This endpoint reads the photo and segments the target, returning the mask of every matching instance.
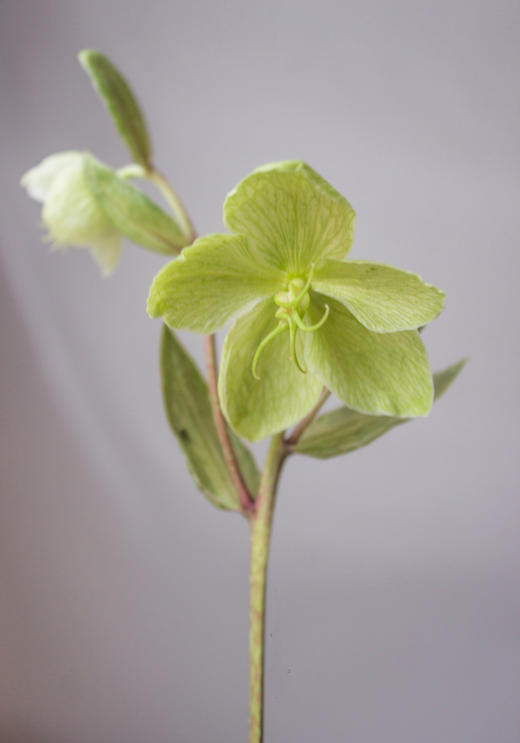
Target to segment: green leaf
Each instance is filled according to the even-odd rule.
[[[365,261],[345,261],[330,260],[316,270],[312,283],[314,289],[345,304],[360,323],[374,332],[392,332],[415,329],[432,321],[442,310],[445,293],[435,287],[422,281],[416,274],[381,264]]]
[[[282,430],[301,419],[316,404],[322,389],[322,383],[311,373],[303,374],[291,359],[289,352],[289,334],[287,330],[274,338],[264,349],[257,366],[258,380],[253,376],[252,365],[256,350],[261,342],[277,325],[273,310],[277,308],[270,298],[259,303],[249,312],[235,321],[226,338],[222,353],[219,380],[219,394],[223,412],[233,428],[250,441],[255,441]],[[299,356],[302,357],[302,350],[298,347]],[[299,333],[298,346],[302,342]]]
[[[144,116],[138,103],[130,87],[127,82],[115,67],[103,54],[94,50],[84,50],[79,53],[78,58],[80,63],[89,76],[94,87],[105,103],[121,136],[125,142],[134,160],[148,170],[151,169],[151,144]]]
[[[102,165],[92,157],[85,154],[84,170],[86,183],[91,194],[103,212],[118,232],[134,242],[154,252],[170,255],[178,253],[185,244],[187,240],[174,220],[144,194],[116,175],[114,171]]]
[[[352,409],[371,414],[394,415],[400,417],[413,417],[426,415],[431,407],[433,395],[431,374],[425,349],[417,331],[404,331],[396,333],[373,333],[360,324],[344,306],[335,300],[313,293],[309,310],[312,323],[318,322],[323,315],[326,303],[330,306],[330,316],[319,330],[307,334],[306,358],[310,370],[321,379],[324,385],[338,396]]]
[[[156,276],[151,287],[148,303],[148,312],[153,317],[163,316],[166,323],[173,328],[185,328],[198,332],[210,333],[221,327],[231,316],[251,302],[273,294],[284,288],[283,277],[273,267],[262,263],[251,249],[246,238],[240,235],[223,235],[215,234],[198,239],[194,244],[183,251],[181,257],[165,266]]]
[[[441,397],[457,377],[468,362],[468,358],[463,358],[463,359],[441,371],[434,374],[433,378],[434,384],[434,399],[435,401]]]
[[[314,421],[307,428],[297,444],[293,447],[294,451],[310,456],[324,459],[348,453],[367,445],[394,427],[412,420],[387,416],[377,416],[365,415],[350,409],[345,406],[325,414]],[[468,361],[464,359],[433,376],[435,400],[441,397],[458,375]]]
[[[197,486],[212,503],[219,508],[231,510],[240,510],[240,504],[223,456],[213,418],[208,387],[198,368],[171,330],[163,326],[161,349],[161,366],[163,399],[168,420],[173,431],[186,458],[189,470]],[[259,474],[255,461],[248,448],[231,431],[231,439],[238,463],[250,492],[255,496],[259,483]]]
[[[224,221],[231,230],[245,235],[270,264],[282,270],[298,275],[305,273],[312,264],[327,258],[343,258],[352,245],[355,214],[349,202],[311,168],[301,161],[285,161],[264,166],[254,171],[237,185],[229,194],[224,205]]]

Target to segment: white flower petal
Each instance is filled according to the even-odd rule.
[[[108,278],[114,271],[119,261],[121,253],[122,241],[119,235],[114,235],[89,246],[92,256],[100,268],[103,278]]]
[[[85,180],[83,168],[83,155],[78,161],[55,174],[46,197],[42,211],[42,218],[51,238],[59,244],[83,245],[87,246],[118,234],[88,189]]]
[[[81,165],[82,159],[82,153],[75,151],[66,151],[51,155],[43,159],[39,164],[28,171],[24,174],[21,180],[21,186],[25,188],[29,196],[38,201],[44,203],[57,175],[65,169],[77,167]]]

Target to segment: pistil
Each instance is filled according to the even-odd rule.
[[[257,365],[261,354],[267,345],[276,337],[287,329],[289,330],[289,342],[291,358],[302,373],[307,373],[307,369],[303,366],[298,357],[297,346],[297,334],[298,330],[305,332],[314,332],[323,326],[329,316],[329,306],[325,304],[325,312],[319,321],[313,325],[306,325],[303,320],[310,304],[310,297],[309,293],[315,266],[311,266],[308,278],[298,277],[289,280],[286,290],[275,295],[274,301],[278,308],[275,314],[278,324],[260,343],[255,353],[252,364],[252,373],[256,380],[260,379],[257,373]]]

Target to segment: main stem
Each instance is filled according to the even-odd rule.
[[[273,436],[266,460],[254,511],[250,517],[250,623],[249,632],[250,666],[249,676],[250,690],[249,723],[249,743],[262,743],[263,739],[264,664],[265,613],[266,582],[270,537],[278,480],[283,464],[288,452],[284,444],[283,433]]]
[[[278,482],[283,464],[290,452],[289,445],[295,443],[326,400],[327,394],[325,390],[317,405],[285,442],[283,432],[273,436],[266,459],[257,497],[254,502],[245,483],[233,450],[218,399],[215,336],[206,336],[205,343],[209,380],[210,395],[215,422],[224,456],[241,504],[242,512],[250,521],[250,621],[249,636],[250,660],[249,743],[262,743],[263,737],[265,606],[267,569],[271,528]],[[188,215],[175,190],[161,173],[152,167],[147,176],[161,191],[172,209],[189,244],[195,240],[196,232]],[[135,171],[129,170],[128,177],[132,176]]]

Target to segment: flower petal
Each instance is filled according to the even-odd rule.
[[[433,321],[442,310],[445,293],[424,281],[416,274],[385,265],[366,261],[343,261],[329,260],[316,270],[312,285],[316,290],[343,302],[362,325],[375,332],[391,332],[414,329]]]
[[[412,417],[427,415],[431,407],[433,397],[432,378],[425,349],[416,330],[381,334],[370,332],[339,302],[314,293],[308,313],[314,323],[323,315],[325,303],[330,305],[330,316],[320,330],[307,335],[306,359],[310,370],[320,377],[324,384],[336,394],[351,408],[364,413]]]
[[[242,181],[229,194],[224,205],[224,221],[231,230],[245,234],[264,256],[269,263],[283,270],[297,274],[305,273],[312,263],[317,263],[326,258],[343,258],[352,245],[355,213],[349,202],[311,168],[301,161],[285,161],[264,166],[254,171]]]
[[[83,157],[83,153],[75,151],[66,151],[64,152],[56,153],[45,158],[36,166],[31,169],[24,174],[21,180],[20,185],[26,189],[30,197],[40,202],[44,202],[56,176],[60,172],[69,167],[80,167]]]
[[[219,395],[224,414],[234,429],[249,440],[254,441],[284,429],[301,419],[316,404],[322,389],[322,382],[311,373],[303,374],[289,356],[289,332],[285,331],[273,339],[263,350],[257,369],[260,380],[255,379],[252,372],[252,364],[255,353],[260,343],[277,324],[274,315],[275,305],[270,298],[261,302],[245,315],[236,321],[227,336],[222,353],[219,381]]]
[[[99,267],[104,278],[108,278],[114,271],[119,261],[121,253],[122,241],[120,236],[116,234],[99,241],[89,246],[92,255]]]
[[[105,166],[95,158],[86,154],[84,161],[84,179],[92,198],[112,225],[113,229],[139,245],[154,252],[171,255],[177,254],[188,242],[176,222],[164,211],[141,191],[119,176],[111,169]]]
[[[180,257],[166,265],[154,278],[148,301],[148,312],[153,317],[163,316],[165,323],[174,329],[186,328],[197,332],[210,333],[221,327],[233,315],[251,302],[274,294],[284,287],[283,275],[270,266],[262,264],[250,247],[246,238],[241,235],[225,235],[215,234],[198,239],[192,246],[185,248]]]
[[[112,223],[104,213],[90,192],[85,181],[84,166],[86,153],[81,153],[80,157],[70,162],[63,168],[56,172],[49,187],[42,210],[42,219],[49,232],[50,237],[57,243],[63,245],[81,245],[88,246],[118,234]]]

